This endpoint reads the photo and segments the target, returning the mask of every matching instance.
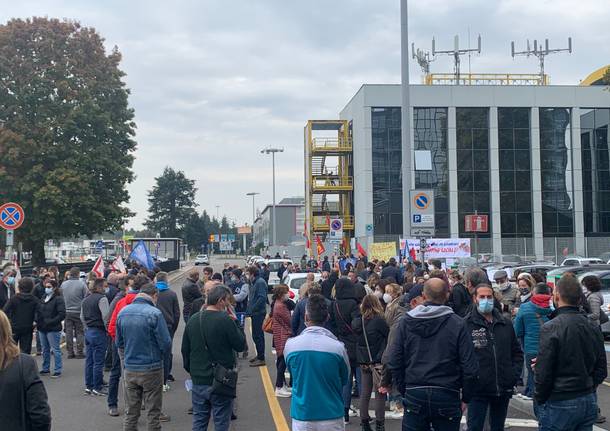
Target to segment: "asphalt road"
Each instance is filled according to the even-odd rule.
[[[47,377],[43,378],[49,397],[53,419],[53,429],[65,431],[114,431],[122,429],[123,411],[122,386],[119,391],[119,408],[121,416],[114,418],[107,415],[106,397],[83,396],[83,374],[84,360],[66,359],[64,354],[64,370],[62,378],[55,380]],[[271,350],[271,336],[267,334],[267,367],[253,368],[248,366],[247,360],[240,359],[240,368],[236,406],[237,420],[232,422],[232,431],[290,431],[290,399],[273,397],[275,377],[275,357]],[[186,413],[190,403],[190,396],[184,387],[184,382],[188,377],[182,366],[180,347],[184,326],[182,321],[175,336],[173,349],[174,355],[173,374],[176,379],[169,392],[164,393],[163,402],[163,412],[171,416],[171,421],[163,424],[163,430],[187,430],[192,428],[192,417]],[[531,402],[512,400],[507,421],[507,428],[519,430],[524,430],[537,428],[531,409]],[[603,413],[610,415],[610,382],[600,387],[598,392],[600,405]],[[182,306],[180,289],[188,267],[170,276],[170,288],[177,292]],[[224,262],[243,264],[243,259],[221,259],[213,256],[211,263],[216,270],[221,270]],[[386,418],[386,431],[397,431],[401,430],[401,422],[399,418]],[[353,431],[360,429],[358,417],[352,417],[345,430]],[[140,422],[140,429],[145,429],[145,420],[143,416]],[[254,351],[251,339],[249,339],[250,352]],[[604,429],[610,429],[607,423],[600,426]],[[353,404],[357,406],[358,400],[354,399]],[[106,372],[105,380],[109,379]]]

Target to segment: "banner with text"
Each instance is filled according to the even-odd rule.
[[[435,258],[441,259],[444,258],[448,258],[471,257],[471,252],[470,239],[458,239],[454,238],[444,239],[436,239],[426,239],[427,247],[425,251],[425,255],[426,259]],[[420,239],[400,239],[400,249],[404,251],[406,246],[408,254],[412,247],[418,255],[420,252]]]
[[[369,256],[370,260],[376,258],[387,262],[391,257],[397,257],[396,248],[396,242],[381,242],[370,244]]]

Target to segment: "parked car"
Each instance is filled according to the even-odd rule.
[[[197,265],[209,265],[209,259],[208,255],[204,254],[199,254],[201,255],[197,255],[194,264]]]
[[[306,278],[308,273],[289,273],[284,280],[284,284],[288,285],[289,289],[294,295],[294,300],[295,302],[299,300],[299,290],[302,285],[306,282]],[[314,273],[314,281],[319,282],[321,279],[321,273]]]
[[[293,264],[292,260],[288,259],[270,259],[266,261],[267,267],[270,273],[269,278],[269,283],[268,281],[269,289],[276,285],[280,283],[280,280],[277,273],[280,268],[282,264],[287,265],[288,263]]]
[[[577,276],[580,282],[586,276],[590,275],[594,275],[600,278],[602,285],[601,293],[602,293],[604,299],[604,303],[602,306],[602,311],[606,313],[610,317],[610,310],[608,307],[610,304],[610,270],[598,270],[596,271],[585,272]],[[601,325],[602,331],[605,337],[610,336],[610,321]]]
[[[552,270],[557,268],[557,265],[551,262],[535,262],[529,265],[520,266],[512,268],[512,274],[515,279],[519,274],[524,273],[538,273],[542,274],[545,279],[548,272]]]
[[[604,264],[607,262],[597,258],[587,258],[579,256],[567,256],[563,261],[560,266],[564,266],[587,265],[600,264]]]
[[[568,272],[572,273],[577,276],[586,272],[609,270],[610,272],[610,264],[595,264],[593,265],[562,266],[555,269],[551,270],[547,273],[547,285],[552,288],[554,288],[557,281],[562,277],[564,273]]]

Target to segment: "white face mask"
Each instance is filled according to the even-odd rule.
[[[393,299],[391,295],[389,293],[385,293],[383,296],[383,301],[387,304],[391,303]]]

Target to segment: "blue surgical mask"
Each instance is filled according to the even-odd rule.
[[[15,277],[13,276],[9,276],[7,279],[8,284],[10,285],[14,285],[15,283]]]
[[[45,294],[47,295],[51,295],[53,293],[53,289],[51,288],[45,288]]]
[[[480,313],[484,314],[488,314],[492,312],[494,305],[494,300],[492,299],[487,298],[483,298],[479,300],[477,307]]]

